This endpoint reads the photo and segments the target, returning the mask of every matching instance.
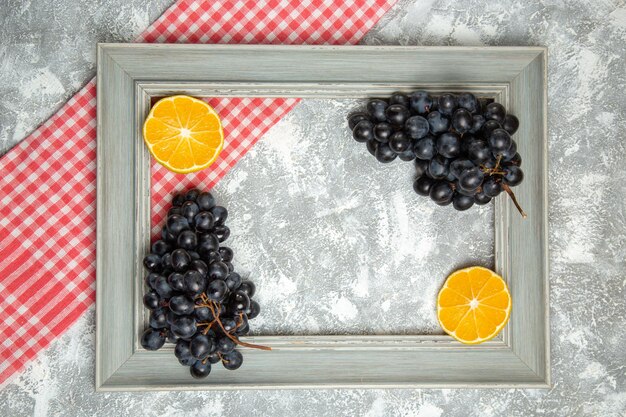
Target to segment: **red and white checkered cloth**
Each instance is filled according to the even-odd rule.
[[[0,385],[4,383],[69,327],[95,300],[96,91],[93,79],[59,111],[0,160]],[[309,44],[355,44],[393,4],[396,0],[319,1],[277,0],[216,1],[183,0],[176,3],[142,34],[138,42]],[[225,134],[225,147],[217,161],[208,169],[192,175],[173,174],[157,164],[152,165],[153,224],[159,224],[166,213],[162,203],[171,192],[191,186],[210,188],[232,168],[263,134],[297,104],[298,99],[262,98],[223,98],[208,100],[222,118]]]

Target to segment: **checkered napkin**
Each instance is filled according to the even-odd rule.
[[[96,89],[93,79],[53,116],[0,160],[0,385],[21,369],[41,350],[65,331],[95,301]],[[216,1],[182,0],[173,5],[139,38],[138,42],[187,43],[355,44],[393,4],[396,0],[319,1],[277,0]],[[163,202],[169,194],[192,184],[205,188],[211,187],[232,168],[263,134],[297,104],[298,99],[254,98],[222,98],[208,100],[221,117],[225,133],[225,147],[217,161],[208,169],[192,175],[175,175],[157,164],[152,165],[153,224],[159,224],[165,215]]]

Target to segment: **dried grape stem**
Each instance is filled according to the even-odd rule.
[[[495,167],[493,168],[493,172],[496,172],[500,166],[500,165],[502,158],[502,154],[499,154],[496,161]]]
[[[504,189],[510,197],[512,200],[514,204],[524,219],[528,217],[521,207],[518,202],[515,195],[511,189],[507,184],[502,183],[502,189]]]
[[[264,350],[272,350],[271,347],[260,345],[253,344],[241,341],[237,338],[233,336],[228,332],[225,329],[215,310],[213,305],[209,305],[208,307],[217,321],[218,324],[226,336],[234,342],[239,345],[251,348],[259,349]]]
[[[212,327],[216,322],[216,320],[214,320],[208,323],[203,323],[201,324],[207,326],[203,331],[202,333],[205,335],[208,334],[208,333]]]

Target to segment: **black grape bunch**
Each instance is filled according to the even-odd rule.
[[[372,99],[367,102],[367,110],[351,114],[347,119],[355,141],[365,143],[369,152],[381,163],[388,163],[398,158],[404,161],[414,161],[417,173],[413,186],[417,194],[430,197],[436,204],[443,206],[451,204],[458,211],[467,210],[475,204],[484,205],[504,191],[509,195],[522,216],[526,217],[511,188],[520,184],[524,177],[521,167],[522,160],[512,136],[520,125],[515,115],[507,114],[503,104],[477,99],[472,93],[446,94],[436,97],[424,91],[417,91],[410,94],[394,93],[388,100]]]
[[[167,341],[175,344],[175,356],[182,365],[190,367],[190,374],[197,379],[209,376],[211,365],[221,361],[225,369],[236,370],[244,363],[242,353],[235,349],[237,345],[268,350],[269,348],[243,342],[238,339],[249,332],[249,321],[260,314],[260,305],[253,298],[256,287],[252,281],[242,279],[241,275],[234,271],[232,249],[221,244],[230,236],[230,230],[226,224],[228,213],[226,208],[217,205],[212,193],[192,189],[173,197],[173,206],[169,209],[166,222],[162,229],[161,238],[152,244],[151,251],[142,262],[149,272],[145,279],[147,289],[143,298],[144,305],[150,310],[149,325],[141,337],[141,345],[148,350],[159,350]]]

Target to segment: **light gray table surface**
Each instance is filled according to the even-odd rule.
[[[550,292],[553,389],[547,390],[326,390],[94,394],[94,313],[92,309],[0,391],[0,416],[37,415],[89,416],[94,415],[305,416],[626,416],[626,145],[626,6],[624,1],[570,1],[510,2],[503,0],[400,0],[365,37],[362,44],[417,45],[541,45],[549,47],[550,261]],[[353,142],[336,147],[337,152],[350,156],[342,169],[356,174],[341,185],[364,191],[363,198],[313,199],[317,204],[294,203],[293,195],[318,196],[321,189],[337,195],[339,173],[321,158],[316,162],[327,172],[326,183],[314,183],[298,166],[311,163],[305,153],[319,154],[329,149],[298,149],[297,145],[313,134],[328,140],[342,140],[347,133],[341,129],[340,117],[353,103],[306,100],[268,133],[248,156],[216,187],[216,195],[238,215],[233,220],[233,246],[242,258],[240,265],[264,289],[259,296],[265,315],[256,320],[258,332],[326,333],[348,328],[352,332],[417,331],[438,333],[432,299],[440,282],[430,283],[427,278],[448,265],[474,259],[489,264],[491,208],[467,212],[451,221],[450,212],[433,209],[431,202],[411,199],[410,174],[405,163],[382,167]],[[95,73],[95,42],[131,40],[171,3],[166,0],[32,1],[0,0],[0,155],[10,149],[56,110]],[[350,261],[331,243],[329,253],[277,245],[267,255],[256,251],[253,237],[265,233],[278,240],[293,233],[288,224],[315,231],[316,223],[288,218],[290,212],[314,214],[327,229],[335,228],[342,233],[376,226],[391,246],[408,245],[419,254],[411,268],[424,265],[423,271],[403,286],[393,275],[404,268],[397,253],[383,256],[385,242],[362,241],[358,232],[345,250],[370,250],[372,270],[355,272],[354,281],[338,284],[327,278],[314,284],[303,277],[335,268],[341,276],[349,275]],[[243,196],[263,200],[272,189],[286,189],[286,195],[267,213],[271,219],[285,218],[288,226],[271,229],[272,221],[253,222],[253,209]],[[366,217],[354,204],[372,204],[374,224],[360,224]],[[380,293],[397,295],[380,300],[380,309],[371,307],[367,298]],[[384,177],[404,178],[402,184],[389,184]],[[354,154],[361,152],[364,164],[354,166]],[[285,261],[278,267],[274,261],[282,253]],[[394,314],[401,314],[405,323],[394,321]],[[459,234],[457,223],[470,225]],[[307,236],[306,244],[315,245],[315,237]],[[386,214],[385,200],[394,208]],[[355,216],[341,215],[347,209]]]

